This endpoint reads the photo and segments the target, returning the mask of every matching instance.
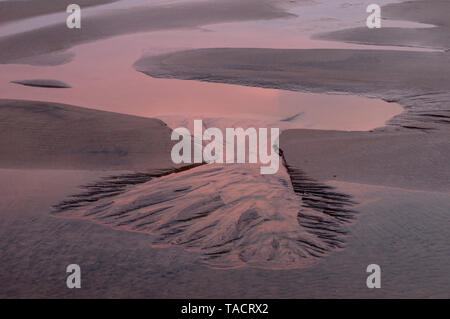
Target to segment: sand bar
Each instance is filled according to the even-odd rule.
[[[6,168],[98,169],[129,170],[138,169],[147,170],[172,168],[173,164],[170,157],[171,145],[170,135],[172,130],[159,120],[101,111],[54,103],[11,100],[0,100],[0,124],[1,130],[0,147],[2,151],[0,157],[0,166]]]

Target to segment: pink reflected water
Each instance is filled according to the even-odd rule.
[[[267,38],[252,36],[252,34],[233,36],[225,31],[220,34],[198,30],[159,32],[124,36],[78,46],[71,50],[75,55],[74,61],[58,66],[0,65],[0,94],[2,98],[37,100],[65,103],[103,110],[149,117],[164,117],[176,115],[186,119],[197,118],[224,118],[261,120],[274,125],[281,120],[295,116],[289,123],[278,123],[281,128],[301,128],[351,130],[367,130],[384,125],[386,121],[403,110],[399,105],[375,99],[344,95],[312,94],[242,86],[170,79],[155,79],[136,71],[131,65],[144,54],[153,54],[191,47],[213,47],[221,43],[238,46],[244,43],[246,39],[252,39],[254,46],[264,46],[264,42],[276,37],[272,35]],[[26,87],[10,83],[10,80],[37,79],[56,79],[70,84],[72,89],[51,89]],[[323,47],[327,42],[297,38],[297,47]],[[272,43],[274,47],[295,47],[292,36]],[[217,29],[225,27],[218,24]]]

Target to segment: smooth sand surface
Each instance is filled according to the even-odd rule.
[[[286,160],[289,165],[300,168],[310,176],[320,181],[333,180],[396,187],[413,190],[421,190],[450,192],[450,173],[448,160],[450,156],[450,144],[447,134],[433,134],[412,131],[406,132],[386,132],[382,131],[364,132],[351,132],[316,130],[289,130],[282,134],[280,147],[283,149]]]
[[[214,48],[210,49],[189,50],[148,57],[138,60],[135,65],[137,70],[156,77],[171,77],[183,79],[223,82],[255,86],[274,87],[296,90],[311,90],[324,91],[328,90],[366,93],[379,91],[416,89],[421,90],[448,90],[450,80],[450,55],[446,53],[437,53],[363,50],[317,49],[302,50],[290,49]]]
[[[172,131],[160,120],[138,117],[116,113],[93,110],[69,105],[41,102],[9,100],[0,100],[0,147],[2,151],[0,155],[0,165],[4,168],[19,168],[102,169],[140,169],[144,170],[159,169],[167,169],[173,167],[170,155],[172,144],[170,137]]]

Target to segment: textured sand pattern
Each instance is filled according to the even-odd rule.
[[[288,168],[290,175],[296,177],[292,188],[288,173],[284,169],[276,175],[264,176],[259,174],[259,168],[236,164],[223,166],[215,165],[205,165],[180,173],[154,178],[147,174],[131,174],[113,177],[85,186],[86,192],[77,195],[55,206],[55,216],[86,219],[121,230],[149,233],[155,235],[154,245],[177,245],[200,252],[205,262],[213,267],[232,268],[247,265],[263,268],[283,269],[305,267],[334,249],[343,247],[346,233],[343,226],[351,221],[355,212],[350,208],[354,204],[348,196],[308,178],[296,168]]]

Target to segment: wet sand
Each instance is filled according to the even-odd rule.
[[[300,168],[313,178],[321,181],[332,180],[402,188],[409,190],[420,190],[446,192],[450,192],[448,162],[450,151],[448,135],[441,131],[435,134],[411,131],[387,131],[379,130],[371,132],[346,132],[319,130],[287,130],[281,137],[281,144],[287,163],[292,166]],[[359,166],[363,169],[354,169]]]
[[[447,152],[449,148],[448,135],[450,116],[448,106],[450,83],[450,55],[444,52],[438,53],[361,50],[336,50],[332,49],[304,50],[218,48],[214,49],[191,50],[141,58],[135,65],[138,70],[153,77],[172,78],[225,83],[291,90],[321,92],[341,92],[376,97],[389,101],[396,101],[405,108],[405,112],[390,121],[388,127],[378,129],[374,132],[353,132],[290,130],[281,135],[281,145],[289,165],[300,168],[319,181],[332,180],[416,189],[448,192]],[[434,18],[442,3],[431,10],[426,11],[420,22],[439,22]],[[364,168],[360,170],[354,170],[354,166]],[[397,6],[407,6],[412,3]]]
[[[383,27],[374,31],[364,27],[340,30],[316,35],[316,38],[329,40],[382,45],[400,45],[414,47],[426,47],[447,50],[450,48],[450,23],[448,17],[448,12],[450,12],[450,3],[445,0],[418,0],[386,5],[382,9],[382,15],[383,19],[404,20],[418,22],[432,25],[434,27],[428,28],[405,28]]]
[[[6,168],[97,169],[104,170],[108,169],[125,170],[141,169],[142,170],[169,169],[174,167],[170,157],[172,145],[170,138],[172,130],[159,120],[144,118],[121,114],[87,109],[68,105],[32,101],[0,100],[0,119],[2,134],[0,141],[0,166]]]
[[[443,196],[435,205],[422,206],[423,216],[418,217],[413,205],[399,209],[403,213],[409,212],[420,219],[427,215],[438,214],[447,203],[449,174],[448,163],[450,110],[448,109],[450,77],[448,52],[436,53],[404,52],[364,50],[301,50],[218,48],[214,49],[191,50],[141,58],[135,65],[137,70],[154,77],[214,82],[301,91],[350,93],[381,98],[387,101],[394,101],[404,106],[405,112],[390,121],[388,126],[371,132],[351,132],[296,130],[288,130],[281,135],[280,139],[287,165],[304,173],[310,178],[332,185],[343,185],[350,182],[362,187],[385,189],[385,194],[374,202],[391,205],[391,209],[407,203],[398,198],[392,203],[385,195],[393,188],[410,195],[423,192],[422,203],[429,203],[429,199],[438,194]],[[443,244],[442,250],[435,251],[436,264],[432,265],[448,285],[447,245]],[[425,10],[424,15],[431,17],[418,20],[425,23],[440,23],[433,18],[438,16],[446,3],[439,2],[432,10]],[[447,48],[445,41],[439,41],[439,37],[446,37],[447,31],[445,24],[441,29],[426,29],[438,36],[433,47]],[[386,45],[398,43],[419,46],[427,46],[423,41],[404,43],[393,40],[380,42],[376,40],[363,43]],[[408,243],[400,249],[405,250],[411,249],[420,258],[427,254],[419,245]],[[422,283],[421,289],[436,289],[442,282],[438,280],[430,280],[434,282]],[[395,263],[393,256],[382,253],[373,258],[384,259],[387,264]],[[290,174],[293,184],[302,183],[303,174]],[[443,229],[430,228],[429,231],[434,232],[444,239],[447,235]],[[415,235],[426,243],[426,230],[417,230]],[[418,39],[423,39],[423,34],[412,29],[404,32],[410,32]],[[371,227],[379,227],[381,220],[372,220]],[[376,238],[376,245],[386,245],[384,239]],[[406,228],[412,225],[415,221],[408,219],[404,224]],[[413,296],[415,292],[408,292],[404,285],[405,296]],[[391,219],[379,210],[378,217]],[[417,269],[424,273],[429,270],[421,265]],[[354,196],[360,192],[354,189],[348,192]],[[401,257],[394,257],[404,261],[409,259],[400,253]],[[328,39],[340,39],[332,33]],[[386,28],[383,32],[397,32]],[[332,259],[327,256],[326,265]],[[357,226],[364,222],[358,219]],[[447,212],[442,217],[448,219]],[[409,6],[409,2],[401,6]]]
[[[356,208],[359,212],[358,222],[353,225],[346,249],[332,254],[313,267],[281,271],[265,270],[248,267],[234,270],[217,270],[204,265],[198,255],[173,246],[162,249],[151,248],[151,235],[116,230],[87,221],[54,218],[48,214],[55,202],[77,191],[78,185],[88,183],[103,176],[105,172],[42,170],[0,170],[1,189],[0,208],[2,215],[0,222],[0,250],[2,254],[2,267],[9,270],[0,272],[0,295],[5,298],[95,298],[328,298],[391,298],[448,298],[448,275],[449,254],[447,237],[449,232],[448,213],[450,206],[448,193],[409,191],[397,188],[390,188],[348,183],[332,184],[345,193],[352,193],[361,204]],[[382,289],[374,290],[367,289],[365,268],[372,263],[383,265]],[[82,267],[82,289],[66,289],[66,265],[78,262]]]
[[[244,23],[214,25],[215,32],[207,32],[199,30],[182,30],[136,34],[99,41],[78,46],[66,53],[75,56],[72,62],[57,66],[34,66],[13,64],[0,66],[0,95],[5,98],[16,99],[38,100],[76,105],[100,110],[124,113],[145,117],[156,117],[164,121],[172,128],[191,125],[193,119],[203,119],[220,127],[226,123],[236,125],[247,125],[251,123],[259,127],[276,126],[282,128],[305,128],[355,130],[368,130],[385,124],[386,120],[402,112],[402,107],[396,103],[390,103],[380,100],[348,95],[328,95],[216,83],[153,78],[135,70],[132,65],[141,57],[143,50],[152,53],[163,52],[185,47],[216,46],[225,43],[230,46],[247,44],[264,47],[269,44],[279,47],[289,46],[300,47],[336,45],[332,42],[304,41],[306,37],[291,36],[284,38],[280,36],[280,30],[275,28],[270,36],[263,37],[256,32],[261,23],[245,22],[243,27],[251,28],[248,34],[236,33],[237,26],[241,26]],[[69,83],[73,87],[69,90],[55,90],[51,92],[37,88],[24,87],[8,83],[13,79],[38,77],[56,79]],[[348,48],[354,45],[343,44]]]
[[[2,264],[9,272],[1,272],[0,295],[7,297],[94,297],[193,298],[197,297],[222,298],[380,297],[448,297],[449,248],[447,242],[449,230],[448,215],[449,207],[446,162],[448,111],[445,107],[448,100],[448,58],[444,53],[388,52],[333,50],[214,49],[193,51],[142,59],[137,65],[140,70],[151,75],[281,89],[321,92],[336,91],[377,97],[401,103],[408,110],[390,122],[390,126],[370,132],[347,132],[307,130],[288,130],[281,137],[282,147],[287,164],[298,171],[291,173],[293,185],[305,189],[304,180],[294,180],[305,176],[319,185],[333,188],[336,192],[352,195],[353,209],[358,213],[356,222],[343,228],[351,233],[345,235],[345,248],[327,251],[326,257],[290,270],[282,263],[283,270],[264,269],[265,263],[256,258],[255,267],[221,270],[202,264],[202,255],[175,245],[158,249],[151,246],[161,238],[161,233],[137,233],[123,227],[122,231],[114,230],[120,221],[114,219],[114,214],[139,205],[134,193],[139,192],[151,199],[155,197],[152,181],[122,194],[116,210],[105,212],[107,227],[85,220],[55,218],[49,214],[53,205],[77,193],[76,185],[95,182],[107,172],[94,171],[97,167],[89,167],[92,171],[28,170],[0,170],[1,189],[4,195],[0,201],[3,218],[0,225]],[[69,291],[65,286],[65,265],[78,261],[83,267],[83,290]],[[372,291],[365,287],[365,268],[373,262],[383,266],[383,289]],[[186,172],[203,182],[210,178],[223,183],[227,178],[215,178],[214,174],[203,175],[203,168]],[[241,226],[252,220],[253,215],[234,210],[242,219]],[[263,232],[253,230],[245,233],[260,243]],[[280,188],[286,206],[294,198]],[[261,188],[262,207],[270,188]],[[281,119],[295,119],[295,113],[279,114]],[[130,215],[125,221],[132,224],[138,216]],[[168,182],[161,186],[171,190],[173,185]],[[404,73],[412,66],[417,73]],[[242,180],[235,170],[231,170],[234,177]],[[257,182],[258,187],[275,185]],[[189,231],[202,224],[188,226]],[[234,194],[223,199],[237,199]],[[276,187],[285,186],[280,179]],[[253,201],[242,193],[249,204]],[[190,190],[195,202],[197,194]],[[225,258],[225,266],[233,265]],[[209,205],[202,201],[195,206]],[[104,168],[111,169],[107,160]],[[59,48],[50,46],[49,52]],[[176,182],[173,189],[180,189]],[[22,35],[14,39],[26,39]],[[81,163],[89,162],[83,157]],[[220,221],[227,222],[222,215]]]

